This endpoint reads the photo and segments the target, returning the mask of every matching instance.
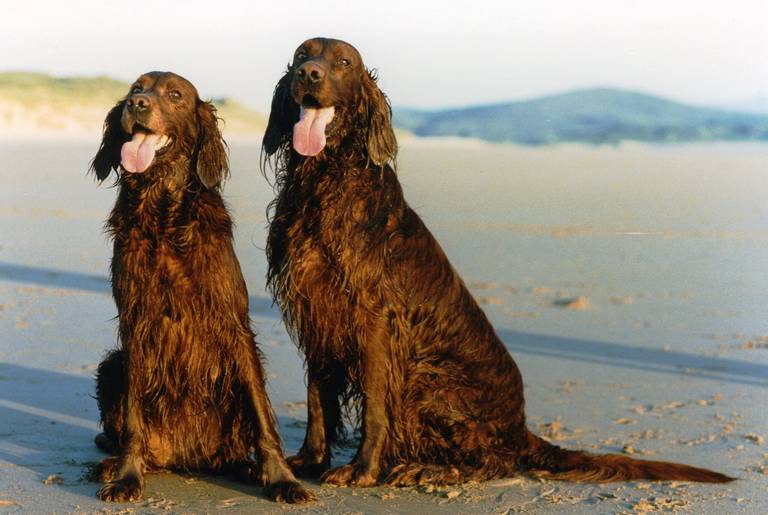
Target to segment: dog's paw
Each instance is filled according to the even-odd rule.
[[[87,472],[86,477],[89,481],[102,483],[111,481],[114,477],[117,469],[120,463],[119,457],[110,457],[90,466]]]
[[[306,478],[317,478],[330,469],[330,459],[323,459],[322,461],[318,461],[306,454],[299,452],[299,454],[288,457],[286,461],[296,476]]]
[[[140,481],[134,477],[129,477],[118,481],[109,482],[102,487],[97,494],[97,497],[106,502],[120,502],[135,501],[140,499],[142,495],[142,487]]]
[[[321,478],[321,483],[337,486],[346,486],[369,487],[376,486],[378,483],[377,475],[356,464],[349,464],[332,469],[323,474]]]
[[[277,502],[282,502],[294,504],[308,503],[316,500],[315,494],[307,490],[297,482],[293,481],[279,481],[267,485],[264,489],[264,494],[270,499]]]

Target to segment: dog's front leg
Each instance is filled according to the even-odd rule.
[[[261,472],[261,479],[265,486],[264,493],[272,500],[291,503],[300,503],[314,500],[314,495],[299,484],[285,459],[281,448],[280,439],[277,431],[275,418],[265,390],[264,374],[261,362],[254,346],[253,351],[248,353],[248,360],[238,360],[240,375],[246,387],[259,428],[259,435],[255,446],[257,454],[260,460]]]
[[[389,362],[389,333],[382,327],[370,333],[360,344],[366,349],[362,352],[363,390],[363,411],[362,442],[352,463],[328,471],[321,479],[325,483],[342,486],[351,485],[363,487],[376,486],[381,470],[381,461],[389,430],[389,416],[386,403],[388,394],[395,398],[396,392],[389,391],[394,387],[388,380]]]
[[[143,432],[143,423],[136,396],[135,388],[136,382],[131,375],[131,363],[128,359],[128,390],[125,396],[125,418],[122,431],[121,445],[122,453],[114,480],[109,482],[102,487],[97,494],[100,499],[111,502],[117,502],[132,501],[140,499],[144,485],[144,473],[145,467],[143,443],[140,436]]]

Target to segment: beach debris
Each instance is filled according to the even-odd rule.
[[[576,297],[572,297],[560,298],[553,300],[553,305],[558,307],[562,307],[566,309],[573,310],[585,310],[589,308],[590,304],[588,298],[581,296]]]
[[[18,329],[25,329],[29,328],[29,324],[26,319],[25,317],[18,315],[15,319],[15,328]]]
[[[16,501],[15,501],[8,499],[0,499],[0,507],[4,507],[13,506],[17,505]]]
[[[385,492],[378,495],[378,497],[382,500],[390,500],[396,498],[395,494],[391,492]]]
[[[461,491],[457,490],[451,490],[445,493],[445,497],[448,499],[454,499],[458,497],[461,493]]]
[[[768,336],[760,336],[749,340],[743,343],[734,345],[725,345],[719,346],[722,348],[745,349],[751,350],[758,349],[768,349]]]
[[[584,432],[584,428],[578,428],[570,429],[565,427],[562,423],[559,417],[555,417],[550,423],[537,423],[535,427],[538,434],[545,439],[559,441],[572,439]]]
[[[481,281],[479,282],[475,282],[470,284],[470,288],[474,289],[483,290],[495,289],[498,288],[498,283],[494,282],[485,282]]]
[[[641,499],[630,507],[633,513],[643,514],[644,513],[656,513],[685,510],[689,506],[689,502],[687,500],[678,498],[665,498],[649,497],[646,499]]]
[[[662,430],[655,430],[647,429],[647,430],[640,432],[630,434],[629,437],[636,440],[651,439],[656,439],[661,438]]]
[[[477,297],[478,303],[482,305],[500,305],[504,302],[502,298],[497,296],[486,296],[482,297]]]
[[[614,297],[610,297],[610,302],[614,304],[621,305],[628,305],[633,304],[634,300],[633,297],[629,296],[612,296]]]
[[[572,380],[569,379],[565,380],[561,380],[559,383],[558,391],[562,393],[572,393],[576,387],[584,384],[584,380]]]
[[[170,511],[176,504],[175,502],[162,497],[156,498],[153,497],[146,500],[145,505],[146,507],[155,508],[160,508],[166,511]]]
[[[232,498],[228,499],[225,499],[219,502],[219,504],[215,507],[218,509],[222,509],[234,507],[239,505],[238,501],[237,503],[237,498]]]
[[[708,434],[704,434],[696,438],[692,439],[680,439],[675,441],[675,443],[687,446],[695,446],[702,445],[707,443],[711,443],[718,439],[719,435],[710,433]]]
[[[493,487],[504,488],[514,486],[518,486],[524,483],[524,479],[520,477],[514,477],[512,478],[507,478],[488,482],[486,486]]]
[[[530,293],[537,295],[541,295],[546,294],[550,292],[550,288],[548,287],[542,286],[538,286],[530,289]]]
[[[518,318],[528,318],[530,319],[539,318],[540,314],[535,312],[529,311],[523,311],[519,312],[506,308],[505,307],[504,312],[510,316]]]
[[[559,417],[555,417],[550,423],[543,423],[537,424],[537,430],[542,437],[549,438],[555,440],[561,440],[565,438],[565,436],[562,432],[563,426],[561,422]]]
[[[632,425],[637,423],[637,420],[632,419],[628,418],[620,418],[613,421],[614,424],[623,425]]]
[[[47,478],[43,480],[43,484],[48,485],[52,485],[54,484],[59,485],[63,485],[64,483],[64,478],[59,474],[52,474],[47,477]]]
[[[763,445],[765,442],[765,438],[762,436],[755,433],[748,433],[744,435],[744,439],[748,440],[752,442],[757,445]]]

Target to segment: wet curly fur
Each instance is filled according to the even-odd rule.
[[[556,479],[603,481],[646,478],[720,482],[731,480],[725,475],[683,465],[638,460],[616,455],[599,456],[561,449],[532,434],[526,427],[522,378],[517,366],[478,305],[421,219],[406,203],[394,169],[397,145],[390,123],[390,106],[354,47],[340,41],[318,38],[302,43],[275,90],[268,127],[264,137],[263,162],[275,171],[277,196],[273,202],[267,249],[269,287],[282,311],[287,328],[305,357],[308,383],[308,428],[302,449],[288,461],[299,475],[322,476],[326,484],[372,486],[383,480],[390,485],[443,484],[508,476],[524,471]],[[316,157],[302,157],[292,147],[291,128],[298,120],[300,104],[308,101],[322,107],[333,105],[336,113],[327,135],[328,143]],[[341,422],[342,406],[350,402],[362,403],[361,442],[352,463],[330,470],[331,447]],[[298,78],[306,65],[322,70],[325,78],[312,84]]]
[[[140,499],[148,470],[172,469],[235,473],[245,480],[266,485],[265,492],[272,499],[293,502],[311,501],[312,495],[297,483],[284,459],[276,424],[265,390],[262,358],[250,327],[246,286],[232,246],[232,223],[220,193],[221,183],[228,171],[226,148],[217,125],[215,107],[199,99],[195,88],[183,78],[168,72],[154,72],[141,76],[107,116],[101,144],[91,168],[101,182],[115,171],[119,195],[106,225],[115,245],[110,269],[113,293],[118,312],[120,348],[110,351],[98,368],[96,392],[104,432],[96,437],[97,446],[116,457],[106,458],[90,472],[93,479],[107,482],[97,495],[108,502]],[[137,127],[170,138],[168,146],[160,150],[144,173],[130,173],[121,168],[121,148]]]

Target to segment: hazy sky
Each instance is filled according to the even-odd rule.
[[[204,96],[232,96],[265,111],[275,84],[297,45],[310,36],[324,35],[345,39],[359,48],[368,66],[379,69],[382,87],[396,106],[436,107],[519,99],[576,88],[606,85],[634,89],[700,104],[723,104],[768,94],[768,3],[764,0],[710,2],[705,0],[627,0],[435,1],[363,0],[343,2],[334,0],[248,1],[129,1],[3,0],[3,15],[0,19],[0,70],[37,70],[58,75],[108,75],[127,80],[154,69],[175,71],[193,81]]]

